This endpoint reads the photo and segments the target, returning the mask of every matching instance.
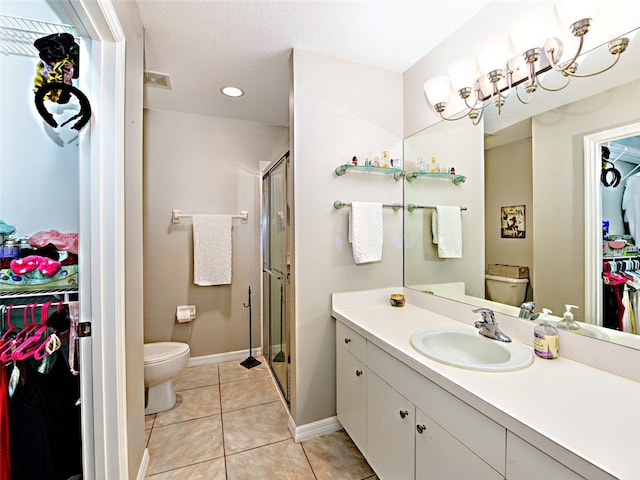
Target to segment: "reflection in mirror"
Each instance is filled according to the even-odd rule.
[[[455,166],[456,172],[467,176],[466,182],[460,185],[432,180],[405,182],[405,204],[445,205],[454,204],[469,207],[462,215],[463,253],[462,259],[440,259],[433,247],[429,211],[405,212],[405,285],[474,305],[487,306],[504,313],[519,316],[521,302],[536,301],[535,311],[550,307],[558,319],[562,317],[566,304],[577,305],[574,316],[582,324],[581,333],[635,347],[639,336],[600,327],[602,321],[594,314],[595,300],[586,293],[585,274],[600,265],[602,258],[585,253],[585,215],[587,203],[596,199],[584,186],[585,164],[600,171],[602,159],[584,158],[583,140],[585,136],[637,121],[637,113],[640,109],[640,65],[639,42],[632,42],[627,57],[620,60],[621,66],[617,73],[598,80],[599,85],[595,91],[585,87],[592,79],[572,83],[563,104],[549,102],[546,112],[535,106],[525,119],[526,108],[508,102],[503,112],[513,107],[508,126],[501,117],[494,122],[489,114],[485,116],[484,148],[480,125],[474,130],[460,122],[442,122],[405,139],[405,167],[409,172],[418,157],[429,159],[434,155],[441,165]],[[529,280],[521,301],[509,303],[489,300],[485,292],[485,275],[489,264],[527,266]],[[523,234],[515,238],[501,235],[502,207],[524,206]]]

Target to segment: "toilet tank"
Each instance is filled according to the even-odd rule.
[[[490,275],[486,274],[485,278],[487,294],[488,299],[500,303],[516,306],[520,306],[525,300],[526,291],[528,283],[528,279],[524,278],[513,278]]]

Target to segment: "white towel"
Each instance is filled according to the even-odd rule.
[[[232,217],[228,215],[193,215],[194,264],[194,284],[202,286],[222,285],[231,283],[232,262]]]
[[[436,206],[432,216],[432,225],[433,243],[438,245],[438,254],[440,258],[462,258],[462,234],[461,211],[459,206]]]
[[[381,261],[382,257],[383,241],[383,232],[382,203],[377,203],[352,202],[349,217],[349,240],[352,244],[353,257],[356,264],[358,264]]]

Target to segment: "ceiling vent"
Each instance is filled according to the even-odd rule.
[[[168,74],[161,73],[148,71],[144,71],[144,78],[143,82],[144,86],[162,88],[170,90],[171,88],[171,83],[170,78]]]

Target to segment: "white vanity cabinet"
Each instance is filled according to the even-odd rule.
[[[341,324],[337,322],[336,339],[336,388],[337,394],[336,399],[337,415],[340,422],[360,451],[365,455],[367,450],[366,433],[367,373],[366,367],[364,362],[366,358],[366,341],[363,337]]]
[[[506,433],[505,429],[451,395],[341,323],[337,322],[336,351],[337,357],[337,418],[380,478],[396,480],[436,478],[440,480],[467,478],[483,480],[503,480]],[[487,456],[484,460],[479,452]]]
[[[388,385],[373,372],[369,372],[367,380],[367,447],[366,457],[374,471],[382,479],[414,479],[414,468],[415,448],[414,435],[416,422],[415,407],[405,398]]]
[[[584,480],[584,478],[566,467],[512,433],[508,431],[507,440],[507,478],[510,480],[536,480],[542,478],[565,480]]]
[[[483,461],[431,418],[420,410],[416,410],[415,472],[416,480],[432,479],[449,480],[471,479],[476,480],[499,480],[505,478]],[[544,478],[556,478],[554,477],[540,477]]]

